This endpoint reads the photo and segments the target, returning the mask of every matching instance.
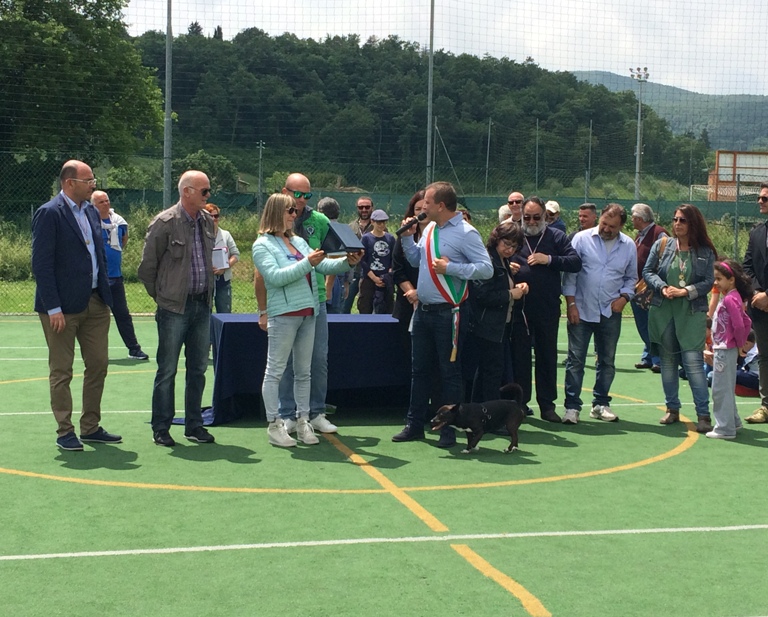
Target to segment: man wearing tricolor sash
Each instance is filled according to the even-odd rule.
[[[392,438],[396,442],[424,439],[424,428],[430,401],[431,375],[435,365],[439,366],[441,382],[441,405],[462,402],[462,379],[459,353],[460,349],[461,307],[468,294],[468,280],[488,280],[493,274],[492,264],[479,233],[457,210],[457,196],[453,186],[446,182],[435,182],[426,188],[424,210],[430,222],[418,243],[413,240],[415,225],[402,233],[402,243],[405,256],[411,265],[418,268],[418,300],[412,322],[412,375],[410,403],[404,429]],[[455,443],[455,435],[452,427],[446,427],[441,433],[438,446],[451,448]]]

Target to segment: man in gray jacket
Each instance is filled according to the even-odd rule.
[[[209,179],[203,172],[191,170],[182,174],[178,186],[180,202],[157,215],[149,225],[138,275],[150,295],[157,303],[156,320],[158,328],[157,370],[152,399],[152,426],[154,443],[168,447],[176,445],[169,431],[175,412],[175,379],[181,348],[185,345],[186,367],[185,413],[185,438],[200,443],[213,443],[215,438],[203,427],[201,407],[210,340],[210,319],[214,280],[211,258],[215,237],[213,218],[204,210],[211,191]]]

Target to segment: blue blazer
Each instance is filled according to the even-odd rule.
[[[41,314],[60,306],[64,314],[74,314],[86,310],[92,293],[92,261],[81,230],[64,196],[60,193],[50,201],[38,208],[32,219],[32,271],[36,281],[35,304],[33,309]],[[86,204],[85,213],[91,227],[98,267],[98,292],[102,300],[111,307],[112,299],[108,278],[105,254],[98,211],[90,204]]]

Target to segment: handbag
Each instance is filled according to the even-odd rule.
[[[633,300],[640,309],[648,310],[651,304],[654,292],[653,288],[647,285],[646,281],[642,278],[636,283],[635,290],[635,295]],[[666,235],[661,241],[659,256],[661,256],[665,250],[668,238]]]

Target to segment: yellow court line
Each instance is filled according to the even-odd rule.
[[[41,377],[18,379],[12,380],[0,381],[0,385],[5,385],[38,381],[48,381],[50,377],[47,376]],[[107,375],[119,375],[145,373],[155,373],[157,369],[151,369],[147,370],[116,371],[109,371]],[[83,374],[73,374],[73,379],[83,377]]]
[[[537,598],[521,585],[511,578],[494,567],[466,545],[452,544],[450,545],[457,553],[463,557],[474,567],[484,575],[498,584],[515,596],[521,603],[524,609],[533,617],[552,617],[550,613]]]
[[[280,488],[225,487],[207,486],[183,485],[99,480],[61,476],[4,468],[0,468],[0,473],[11,475],[79,484],[121,488],[132,488],[183,491],[200,492],[238,493],[259,494],[385,494],[390,491],[379,489],[302,489]]]
[[[538,478],[481,483],[417,487],[403,487],[402,490],[410,492],[437,491],[502,487],[554,482],[566,480],[589,478],[634,469],[656,463],[678,455],[687,450],[697,441],[700,435],[696,432],[694,424],[682,414],[680,418],[685,422],[688,432],[683,442],[671,450],[656,456],[631,463],[603,469],[571,474]]]
[[[361,469],[428,526],[432,531],[439,532],[448,531],[448,527],[442,523],[402,489],[396,485],[381,472],[331,434],[324,434],[325,438],[347,457],[350,461]]]

